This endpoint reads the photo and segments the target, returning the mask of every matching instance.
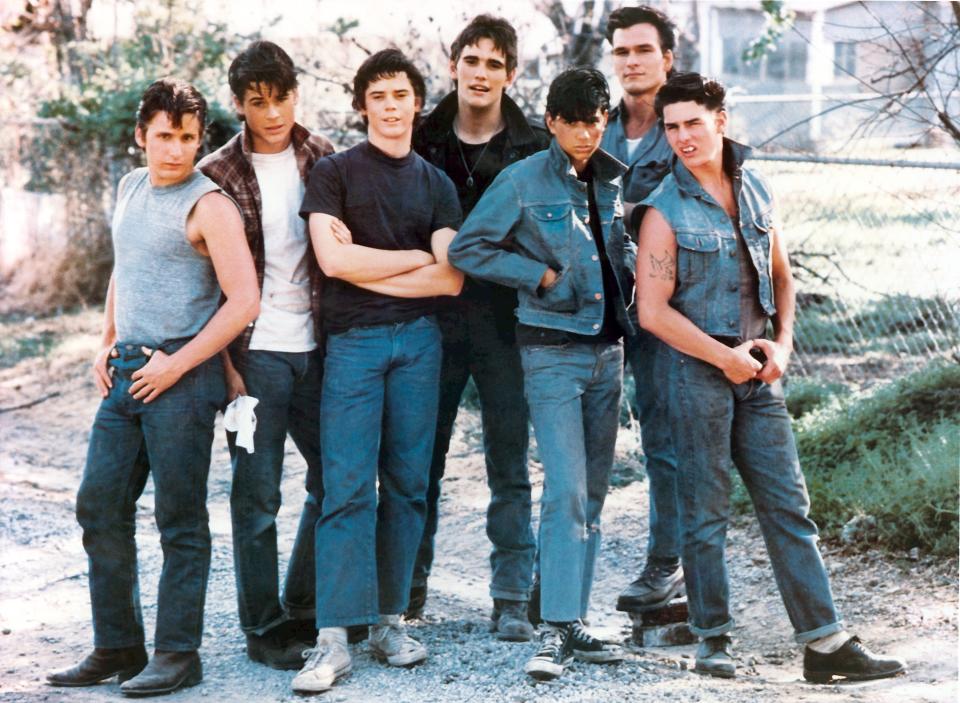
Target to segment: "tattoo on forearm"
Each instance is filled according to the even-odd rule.
[[[652,278],[659,278],[665,281],[671,281],[675,279],[676,263],[675,257],[665,250],[663,258],[657,258],[654,254],[650,253],[650,272],[649,276]]]

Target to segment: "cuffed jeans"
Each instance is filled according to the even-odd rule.
[[[666,382],[667,405],[678,461],[678,481],[683,508],[684,545],[683,560],[692,632],[704,638],[727,633],[734,625],[729,608],[729,587],[724,555],[726,531],[729,520],[729,468],[731,456],[751,497],[779,589],[798,642],[805,643],[844,629],[836,611],[826,572],[818,548],[817,526],[808,518],[809,501],[780,382],[767,384],[755,379],[733,386],[718,368],[666,347],[657,360],[658,375]]]
[[[297,353],[249,350],[238,368],[249,395],[259,399],[253,453],[235,445],[236,433],[227,432],[233,471],[231,509],[234,561],[240,624],[244,632],[262,635],[290,618],[314,620],[315,614],[315,572],[314,533],[323,497],[320,440],[320,404],[322,377],[322,350]],[[282,606],[279,591],[276,518],[281,504],[281,483],[286,435],[288,431],[307,464],[305,500],[285,578]]]
[[[317,627],[329,627],[377,623],[380,614],[400,614],[406,609],[417,547],[423,534],[427,483],[436,424],[441,353],[440,330],[433,316],[402,323],[353,329],[328,336],[321,406],[321,437],[324,495],[321,515],[316,527]]]
[[[135,505],[144,488],[148,472],[152,472],[155,490],[155,516],[163,552],[157,607],[155,648],[164,651],[193,651],[200,647],[211,546],[206,499],[215,415],[225,395],[222,365],[217,355],[193,369],[148,405],[130,395],[131,374],[148,362],[138,343],[117,343],[118,357],[109,360],[114,385],[98,409],[90,438],[86,466],[77,499],[76,516],[83,530],[83,543],[89,559],[89,579],[95,646],[106,648],[128,647],[144,643],[135,540]],[[186,342],[161,347],[170,354]]]
[[[499,329],[494,309],[483,301],[469,300],[462,303],[462,309],[444,311],[438,315],[442,336],[442,359],[438,419],[427,493],[426,525],[414,569],[413,582],[414,586],[425,586],[432,566],[438,521],[438,507],[445,462],[461,398],[469,377],[473,376],[480,398],[484,451],[488,484],[491,496],[487,512],[486,532],[492,545],[490,594],[492,598],[526,601],[529,595],[536,546],[531,527],[531,489],[527,465],[528,433],[528,412],[523,393],[523,375],[519,353],[512,330]]]
[[[541,615],[545,621],[566,622],[586,617],[596,558],[600,544],[600,515],[609,485],[618,428],[623,366],[622,344],[595,344],[571,343],[557,346],[525,346],[520,348],[525,378],[524,386],[544,473],[544,488],[541,503],[539,569],[541,581]]]
[[[625,338],[625,353],[635,380],[636,406],[640,427],[642,445],[649,484],[649,528],[647,546],[647,560],[656,563],[678,563],[682,547],[681,534],[680,505],[677,483],[677,461],[671,438],[670,424],[666,413],[657,400],[663,396],[663,379],[655,376],[654,369],[657,350],[663,343],[650,333],[641,329],[637,335]]]

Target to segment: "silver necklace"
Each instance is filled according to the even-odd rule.
[[[475,185],[473,174],[476,170],[492,139],[488,140],[484,145],[472,168],[469,166],[462,147],[462,141],[457,133],[455,128],[452,129],[457,144],[460,157],[467,174],[466,186],[472,189]]]

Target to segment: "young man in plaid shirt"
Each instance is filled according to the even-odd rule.
[[[233,470],[231,512],[240,625],[246,634],[248,657],[277,669],[300,669],[302,652],[312,641],[315,597],[314,528],[323,498],[319,428],[322,352],[319,337],[319,273],[308,235],[298,213],[307,177],[316,161],[334,150],[327,138],[312,134],[293,119],[298,96],[296,72],[292,60],[279,46],[267,41],[256,41],[234,59],[228,74],[235,107],[244,121],[243,130],[220,149],[202,160],[198,167],[239,204],[261,291],[261,313],[223,354],[229,402],[243,394],[259,399],[253,451],[237,446],[235,433],[228,433]],[[281,598],[278,585],[276,516],[281,502],[280,487],[285,440],[288,431],[307,463],[306,499]]]

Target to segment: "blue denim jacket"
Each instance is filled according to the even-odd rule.
[[[662,125],[658,120],[644,135],[631,160],[629,156],[624,124],[627,114],[622,102],[610,111],[607,127],[601,142],[601,148],[627,165],[628,169],[623,176],[623,200],[629,203],[638,203],[649,195],[669,172],[673,152],[666,140]]]
[[[643,204],[658,209],[673,230],[677,243],[677,285],[669,303],[703,331],[712,336],[739,336],[740,309],[738,248],[734,224],[721,206],[708,194],[685,166],[675,157],[671,165],[671,172]],[[742,166],[751,149],[726,139],[724,158],[733,158],[735,192],[738,204],[740,229],[758,276],[758,294],[761,307],[770,317],[776,313],[771,274],[771,239],[773,196],[762,175]]]
[[[589,222],[587,185],[578,180],[568,158],[554,139],[548,149],[508,166],[489,187],[449,246],[449,261],[466,274],[518,289],[517,319],[523,324],[587,335],[596,334],[603,322],[604,308],[602,271]],[[618,321],[626,333],[637,329],[628,308],[632,306],[636,249],[622,227],[623,206],[620,193],[624,165],[599,148],[591,158],[595,192],[606,252],[616,276],[620,294],[616,304]],[[548,266],[560,274],[556,282],[545,290],[538,289],[540,281]]]

